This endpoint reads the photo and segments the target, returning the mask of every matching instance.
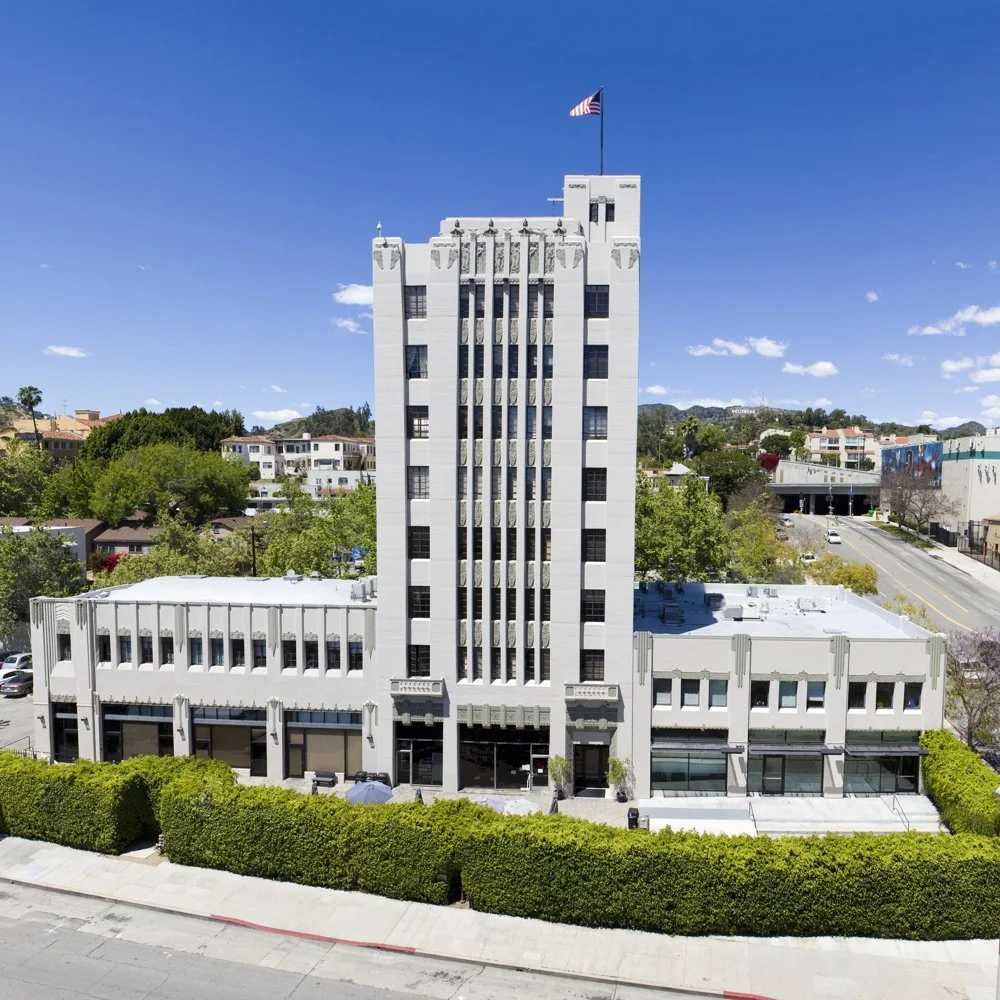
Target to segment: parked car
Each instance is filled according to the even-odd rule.
[[[4,697],[23,697],[33,693],[33,674],[25,671],[19,671],[9,675],[0,682],[0,694]]]
[[[827,544],[841,544],[842,540],[839,532],[835,529],[828,529],[826,535]]]
[[[786,515],[782,518],[781,522],[782,526],[787,527],[793,527],[793,521],[791,517]]]
[[[805,563],[811,563],[815,562],[817,557],[813,552],[807,552],[802,554],[800,558],[800,562]]]
[[[6,655],[0,665],[0,682],[13,673],[32,670],[32,654],[27,652],[11,652]]]

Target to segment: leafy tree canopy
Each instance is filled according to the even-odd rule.
[[[801,583],[803,579],[796,548],[778,535],[776,520],[767,496],[762,494],[745,508],[731,515],[733,557],[731,566],[738,577],[748,582],[786,583]]]
[[[793,446],[791,438],[791,435],[781,434],[770,434],[760,439],[760,446],[761,450],[767,453],[774,453],[778,455],[782,458],[787,458],[791,452]],[[802,442],[804,445],[804,434],[800,434],[802,438]]]
[[[743,452],[732,450],[721,452],[710,452],[696,456],[691,463],[694,469],[701,475],[709,477],[709,489],[726,505],[731,495],[754,483],[764,485],[769,481],[767,474],[753,458]]]
[[[855,563],[834,554],[827,552],[809,566],[809,575],[819,584],[836,586],[840,585],[859,595],[873,595],[878,593],[876,568],[869,564]]]
[[[6,443],[6,450],[0,452],[0,516],[31,516],[40,503],[52,468],[52,461],[49,455],[24,441],[15,438]]]
[[[333,434],[354,437],[365,437],[374,436],[375,426],[370,405],[366,403],[356,409],[352,407],[344,407],[328,410],[318,405],[312,415],[276,425],[269,433],[273,437],[298,437],[305,432],[314,435]]]

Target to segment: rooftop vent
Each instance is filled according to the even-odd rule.
[[[725,606],[725,599],[722,593],[709,592],[704,595],[704,603],[711,609],[717,610]]]
[[[773,598],[778,598],[778,592],[777,587],[772,586],[768,586],[764,588],[764,592],[765,596]]]
[[[303,578],[301,574],[296,573],[293,569],[289,569],[286,573],[284,577],[287,581],[292,582],[300,582]]]
[[[759,620],[761,617],[761,607],[757,601],[749,600],[743,603],[741,610],[741,616],[742,620]]]
[[[798,610],[805,612],[825,612],[827,609],[827,603],[825,599],[815,598],[800,597],[797,602]]]
[[[759,590],[758,586],[754,584],[751,584],[746,586],[746,595],[751,598],[755,598],[759,595]]]
[[[660,620],[666,623],[679,623],[683,621],[683,613],[681,607],[677,604],[673,602],[664,602],[660,604],[659,613]]]

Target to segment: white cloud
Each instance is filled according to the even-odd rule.
[[[337,327],[351,333],[355,333],[362,332],[360,325],[357,321],[349,318],[336,318],[331,320],[332,324]]]
[[[662,385],[655,384],[646,387],[643,391],[647,394],[662,396],[667,394],[667,388]]]
[[[994,326],[1000,324],[1000,306],[983,308],[977,305],[970,305],[964,307],[951,316],[930,325],[924,326],[917,325],[909,328],[908,334],[922,336],[945,335],[964,336],[966,323],[985,327]]]
[[[778,358],[782,357],[787,349],[788,344],[779,342],[767,337],[760,338],[749,338],[749,343],[757,354],[765,357]]]
[[[881,357],[882,360],[894,363],[907,367],[912,367],[914,364],[914,359],[912,355],[895,353],[884,353]]]
[[[302,415],[299,411],[292,409],[279,409],[275,410],[258,410],[252,411],[252,415],[258,419],[277,422],[300,418]]]
[[[285,388],[275,384],[271,384],[270,387],[271,391],[278,393],[284,393],[288,391]]]
[[[1000,406],[1000,395],[994,394],[989,394],[982,398],[980,402],[983,407],[993,407]]]
[[[960,393],[963,394],[975,393],[980,391],[979,386],[975,385],[967,385],[955,390],[956,394]]]
[[[314,408],[316,404],[308,402],[303,402],[297,405],[305,409],[310,409]]]
[[[44,353],[46,354],[79,359],[90,357],[89,352],[82,348],[73,346],[51,345],[44,348]]]
[[[218,400],[214,400],[216,401],[213,401],[213,407],[222,407],[223,405],[222,401]]]
[[[918,423],[930,424],[937,429],[947,429],[969,421],[971,418],[967,416],[941,416],[933,411],[925,410],[921,414]]]
[[[818,398],[806,401],[806,405],[814,408],[830,406],[834,402],[830,399],[825,397],[818,397]]]
[[[963,270],[970,269],[971,265],[966,262],[962,261],[956,261],[954,266],[959,269]]]
[[[705,398],[701,397],[692,399],[678,398],[671,398],[668,402],[680,409],[686,409],[693,406],[712,407],[719,407],[723,408],[733,406],[747,405],[747,400],[740,398],[734,398],[727,401],[715,398]]]
[[[346,305],[371,306],[373,302],[373,286],[353,283],[349,284],[339,284],[337,291],[332,293],[333,300],[339,304]]]
[[[52,266],[51,265],[47,263],[43,263],[38,266],[42,269],[48,269]]]
[[[985,383],[1000,382],[1000,367],[981,369],[970,373],[969,378],[971,382],[979,384]]]
[[[374,314],[370,311],[365,311],[358,314],[359,318],[366,319],[372,319]]]
[[[959,359],[947,359],[941,362],[941,371],[944,378],[950,378],[953,374],[970,369],[976,366],[973,357],[964,357]]]
[[[689,345],[685,348],[688,354],[698,357],[703,356],[746,356],[754,352],[764,357],[782,357],[789,346],[767,337],[761,338],[750,338],[743,342],[738,342],[715,337],[710,344]]]
[[[873,303],[878,301],[880,297],[878,293],[874,290],[870,290],[866,292],[866,299],[869,303]]]
[[[145,265],[137,264],[136,266],[140,271],[144,271],[144,272],[149,270],[149,267]]]
[[[793,374],[806,374],[820,378],[833,376],[839,374],[839,370],[833,362],[827,361],[818,361],[810,365],[794,364],[786,361],[781,372]]]
[[[793,398],[780,398],[773,401],[775,405],[782,406],[797,406],[801,405],[800,400]]]
[[[869,387],[865,386],[860,390],[861,394],[865,396],[872,396],[876,395],[876,391],[873,387]]]
[[[986,420],[991,421],[1000,420],[1000,406],[993,407],[988,407],[981,412],[981,417]]]
[[[990,271],[996,271],[999,263],[995,260],[989,260],[987,266]]]
[[[160,401],[155,398],[151,397],[144,400],[144,405],[151,406],[157,406],[161,405]]]

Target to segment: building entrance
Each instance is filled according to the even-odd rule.
[[[521,789],[527,786],[533,759],[547,757],[549,748],[549,728],[545,727],[516,729],[496,726],[488,727],[459,724],[459,739],[460,786],[464,788],[490,788]]]
[[[608,745],[575,745],[573,757],[573,780],[574,794],[584,793],[588,790],[602,790],[608,788],[607,779],[609,749]]]

